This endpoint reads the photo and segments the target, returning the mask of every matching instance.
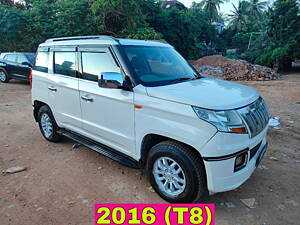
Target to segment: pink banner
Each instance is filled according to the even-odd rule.
[[[164,225],[178,225],[182,224],[187,225],[215,225],[215,209],[214,204],[95,204],[95,225],[105,224],[132,225],[130,224],[143,225],[155,224]]]

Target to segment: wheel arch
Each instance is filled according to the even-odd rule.
[[[0,70],[2,70],[6,72],[7,74],[7,70],[3,67],[0,66]]]
[[[8,80],[10,79],[10,76],[6,68],[2,66],[0,66],[0,71],[3,71],[5,73]]]
[[[41,101],[35,100],[33,106],[34,107],[33,114],[36,122],[38,122],[38,114],[39,110],[41,107],[46,105],[47,106],[50,108],[49,105],[48,105],[45,103]]]
[[[194,151],[201,161],[203,159],[199,151],[192,146],[188,144],[181,141],[179,141],[169,137],[157,134],[151,133],[152,134],[148,134],[143,138],[140,150],[140,155],[141,157],[140,162],[141,160],[141,164],[143,167],[146,163],[150,149],[157,144],[161,142],[169,140],[172,141],[180,143],[186,146],[192,150],[190,151]]]

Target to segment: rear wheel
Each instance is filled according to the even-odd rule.
[[[175,141],[165,141],[156,145],[150,150],[147,162],[147,171],[151,184],[157,193],[164,199],[169,202],[176,203],[200,202],[207,193],[206,179],[206,175],[202,159],[194,151],[194,150],[183,144]]]
[[[0,69],[0,82],[5,83],[9,82],[8,74],[7,73],[4,69]]]
[[[58,127],[51,111],[49,107],[47,106],[43,106],[39,109],[38,116],[38,121],[41,132],[46,140],[53,142],[57,142],[60,141],[61,137],[57,132],[59,129],[59,127]]]

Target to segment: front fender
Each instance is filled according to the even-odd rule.
[[[214,126],[198,118],[190,105],[187,105],[169,101],[151,97],[144,95],[137,94],[135,97],[135,104],[143,106],[141,107],[143,108],[135,109],[135,120],[136,142],[136,154],[138,158],[141,158],[141,148],[144,137],[148,134],[155,134],[179,141],[193,147],[201,153],[201,149],[215,134],[217,130]]]

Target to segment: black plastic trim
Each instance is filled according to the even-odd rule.
[[[259,154],[257,159],[256,160],[255,166],[256,166],[257,168],[260,163],[268,147],[268,142],[267,142],[262,149]]]
[[[239,155],[249,151],[249,148],[245,148],[247,149],[244,149],[238,152],[223,156],[213,157],[204,157],[202,158],[206,161],[218,161],[230,159],[235,157]]]
[[[140,169],[141,167],[140,163],[134,159],[109,147],[95,141],[83,136],[70,131],[63,129],[59,129],[58,133],[81,144],[113,160],[116,161],[122,165],[132,168],[136,169]]]
[[[260,148],[262,144],[262,141],[250,150],[250,156],[249,161],[254,157]]]

